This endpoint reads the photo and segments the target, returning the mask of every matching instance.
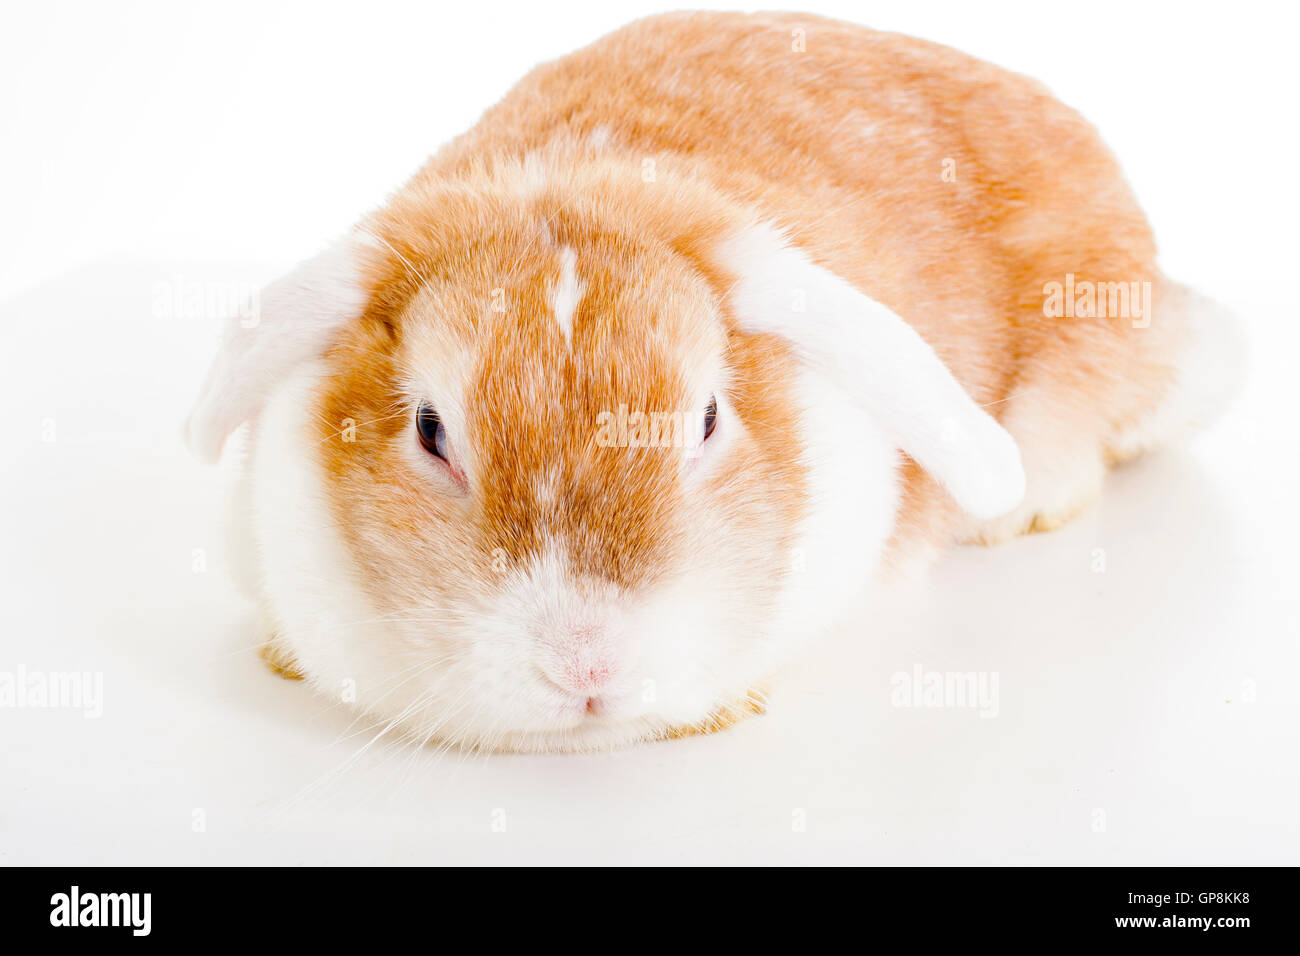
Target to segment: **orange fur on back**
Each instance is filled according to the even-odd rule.
[[[1072,274],[1079,281],[1157,281],[1152,234],[1109,153],[1091,127],[1034,82],[936,44],[804,15],[691,14],[656,17],[631,25],[570,56],[536,69],[470,131],[439,152],[378,218],[389,240],[412,249],[448,215],[439,198],[453,182],[478,191],[488,184],[527,197],[535,215],[563,229],[603,195],[615,221],[621,213],[637,240],[704,246],[733,223],[737,208],[752,208],[783,227],[822,264],[909,319],[977,400],[1000,416],[1013,396],[1033,394],[1035,403],[1052,407],[1055,426],[1104,451],[1109,436],[1150,412],[1168,383],[1168,342],[1149,328],[1138,335],[1126,318],[1069,322],[1043,316],[1044,284]],[[909,466],[899,532],[943,539],[958,520],[946,498],[921,470]],[[545,256],[546,243],[534,245],[522,221],[517,245]]]

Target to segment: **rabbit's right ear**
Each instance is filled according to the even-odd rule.
[[[229,434],[260,411],[277,383],[298,364],[324,353],[338,328],[362,315],[369,297],[363,264],[375,252],[371,239],[361,231],[355,231],[269,285],[237,315],[228,320],[219,349],[184,429],[189,448],[205,462],[215,463]]]
[[[730,236],[718,249],[719,260],[736,279],[728,291],[728,302],[747,330],[777,334],[787,339],[805,361],[838,380],[847,393],[869,410],[907,453],[944,486],[956,503],[972,516],[982,519],[997,517],[1018,505],[1025,492],[1025,477],[1017,444],[1011,435],[970,397],[929,344],[902,318],[837,275],[816,264],[773,226],[757,223]]]

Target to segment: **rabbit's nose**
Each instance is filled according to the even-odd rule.
[[[612,654],[607,650],[599,646],[585,646],[580,643],[573,643],[561,655],[561,675],[565,686],[577,693],[598,691],[607,685],[615,675],[617,668]]]
[[[568,628],[558,635],[551,650],[549,666],[545,668],[549,677],[564,689],[576,694],[592,694],[607,686],[617,674],[618,670],[614,652],[610,646],[608,630],[605,626],[596,624]]]

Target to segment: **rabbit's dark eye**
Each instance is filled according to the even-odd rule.
[[[704,427],[703,440],[707,440],[713,432],[716,426],[717,408],[716,397],[711,395],[704,414]]]
[[[448,457],[446,431],[436,411],[431,405],[422,404],[419,408],[417,415],[417,431],[422,445],[426,451],[446,461]]]

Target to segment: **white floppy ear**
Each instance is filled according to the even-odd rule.
[[[228,319],[219,349],[185,427],[185,437],[191,449],[209,464],[218,460],[226,437],[240,425],[257,414],[285,373],[302,362],[324,353],[336,329],[361,315],[369,298],[362,272],[362,257],[373,249],[367,236],[357,230],[264,288],[239,314]]]
[[[773,228],[760,223],[735,233],[719,246],[720,262],[737,280],[728,297],[734,312],[746,330],[778,334],[791,342],[804,360],[835,376],[847,392],[860,401],[901,447],[943,486],[962,509],[978,519],[989,519],[1008,512],[1022,501],[1026,484],[1018,447],[1011,435],[973,401],[932,349],[907,322],[836,275],[814,263]]]

